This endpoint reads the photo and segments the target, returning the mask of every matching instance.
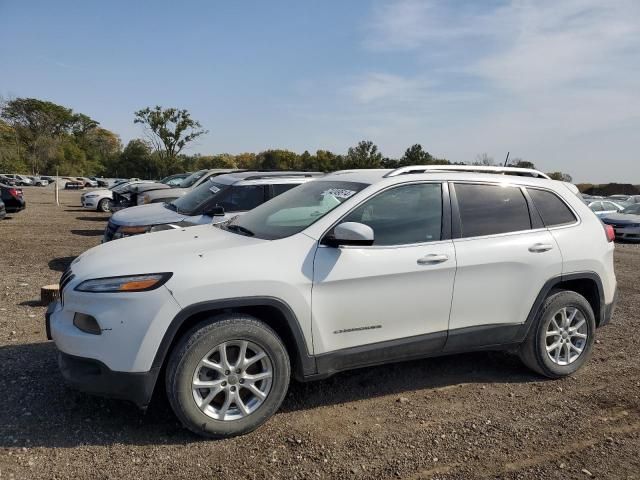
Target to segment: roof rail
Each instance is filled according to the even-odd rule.
[[[310,177],[321,176],[325,174],[322,172],[298,172],[276,171],[272,171],[268,172],[265,172],[261,174],[260,173],[253,175],[246,176],[241,180],[253,180],[273,178],[292,177]]]
[[[405,174],[423,173],[434,172],[465,172],[486,173],[521,176],[550,179],[546,174],[534,169],[515,167],[485,166],[463,165],[416,165],[401,167],[393,170],[384,175],[384,177],[392,177]]]

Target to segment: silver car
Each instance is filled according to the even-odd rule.
[[[190,192],[211,178],[218,175],[234,172],[237,169],[210,169],[208,170],[200,170],[193,173],[182,181],[179,188],[162,189],[150,191],[138,196],[137,201],[137,205],[144,205],[154,203],[166,203],[181,197]]]
[[[627,207],[620,212],[607,215],[602,218],[603,223],[610,225],[614,228],[616,239],[640,241],[640,202]]]
[[[588,200],[585,202],[594,213],[599,217],[603,217],[612,214],[620,212],[628,205],[621,202],[616,202],[609,200],[604,199],[602,200]]]

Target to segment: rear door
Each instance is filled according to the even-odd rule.
[[[498,184],[456,183],[451,185],[453,206],[454,243],[457,261],[457,268],[449,327],[448,349],[463,349],[475,346],[509,342],[526,319],[535,300],[546,281],[562,272],[562,259],[560,251],[552,235],[543,225],[539,217],[532,219],[530,212],[531,204],[524,190],[518,186]]]

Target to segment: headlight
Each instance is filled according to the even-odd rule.
[[[74,290],[82,292],[103,293],[126,292],[139,292],[153,290],[165,284],[171,277],[173,273],[164,273],[144,274],[136,275],[112,277],[92,279],[84,281],[77,286]]]
[[[115,239],[123,238],[128,236],[146,233],[150,231],[153,226],[149,225],[147,226],[122,226],[118,228],[113,237]]]

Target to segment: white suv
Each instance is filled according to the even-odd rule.
[[[576,194],[575,186],[547,179],[536,171],[495,169],[495,173],[478,173],[476,168],[429,166],[384,170],[341,171],[301,185],[220,226],[206,225],[133,237],[95,247],[77,258],[61,279],[61,301],[49,306],[46,326],[58,349],[60,369],[67,381],[81,390],[130,400],[145,408],[155,388],[165,388],[175,413],[186,427],[204,436],[225,437],[253,431],[277,411],[286,394],[291,376],[300,380],[320,379],[339,371],[388,362],[467,351],[508,349],[517,351],[526,365],[545,377],[557,378],[572,374],[588,360],[596,329],[610,321],[617,294],[613,264],[613,229],[604,226]]]

